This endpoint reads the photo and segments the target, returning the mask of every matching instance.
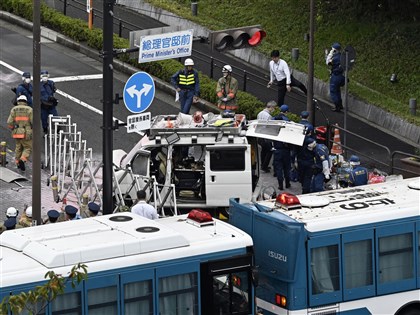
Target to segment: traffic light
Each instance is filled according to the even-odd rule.
[[[258,25],[250,26],[243,27],[212,32],[210,39],[211,48],[220,51],[237,49],[249,47],[254,47],[261,43],[262,39],[266,36],[266,32]]]

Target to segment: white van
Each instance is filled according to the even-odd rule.
[[[302,145],[305,134],[305,126],[291,122],[279,121],[253,121],[247,124],[245,115],[239,114],[226,118],[209,113],[194,121],[193,116],[181,114],[176,115],[161,115],[154,118],[150,129],[133,148],[129,153],[116,149],[113,154],[113,162],[115,166],[115,175],[119,182],[121,194],[136,199],[136,190],[132,178],[127,173],[136,175],[140,179],[137,184],[142,188],[153,175],[161,189],[167,189],[172,184],[175,189],[177,206],[181,208],[229,208],[229,198],[234,196],[244,200],[250,201],[259,179],[259,151],[257,143],[257,136],[290,143],[296,145]]]

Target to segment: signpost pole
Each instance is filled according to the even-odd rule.
[[[113,129],[113,6],[114,0],[104,0],[103,5],[103,12],[104,16],[103,25],[103,105],[103,189],[102,193],[103,197],[103,214],[109,214],[113,213],[113,182],[112,173]]]

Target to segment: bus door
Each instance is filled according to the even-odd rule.
[[[252,194],[251,152],[251,147],[247,144],[222,144],[218,145],[210,145],[206,146],[205,170],[206,206],[229,207],[229,198],[233,197],[238,198],[246,202],[251,200]]]
[[[243,255],[226,259],[216,260],[202,263],[200,268],[201,278],[201,315],[226,314],[230,314],[243,315],[254,314],[254,309],[253,288],[251,275],[252,259],[252,255]]]

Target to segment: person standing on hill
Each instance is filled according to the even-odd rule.
[[[335,106],[334,111],[339,112],[343,109],[341,93],[341,88],[345,83],[344,70],[342,67],[340,62],[341,58],[341,45],[338,43],[334,43],[330,51],[326,56],[326,63],[330,68],[330,95],[331,99]]]
[[[197,102],[200,94],[200,86],[198,72],[193,68],[194,62],[191,58],[187,58],[184,63],[185,68],[176,72],[171,78],[171,82],[174,87],[179,95],[179,99],[181,107],[181,113],[185,114],[189,114],[191,106],[193,102]]]

